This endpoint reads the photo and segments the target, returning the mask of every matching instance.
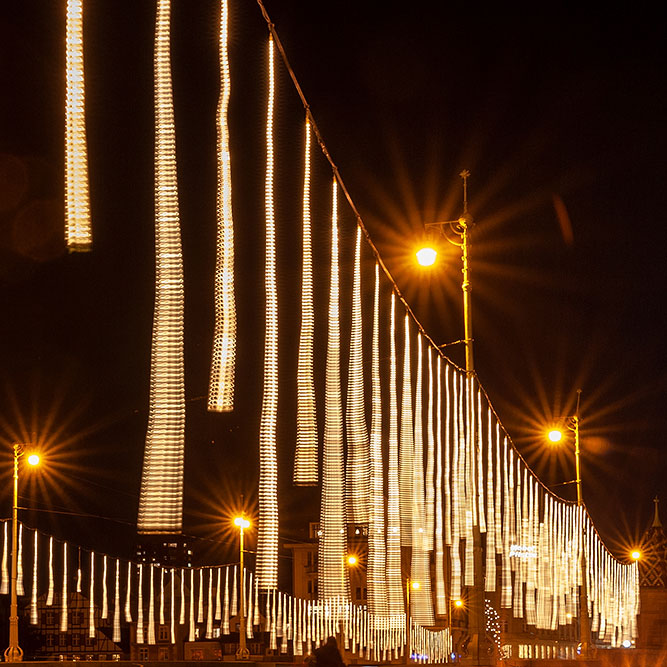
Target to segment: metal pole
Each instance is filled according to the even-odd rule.
[[[471,287],[469,275],[468,250],[468,231],[467,216],[464,215],[459,222],[462,230],[462,272],[463,276],[462,285],[463,299],[464,321],[465,355],[466,372],[470,374],[474,373],[473,343],[471,309]]]
[[[244,528],[242,522],[239,527],[240,533],[240,613],[239,636],[239,648],[236,654],[236,659],[247,660],[249,657],[249,652],[246,646],[246,633],[245,610],[245,588],[244,565]]]
[[[18,525],[18,467],[19,457],[21,453],[21,445],[17,443],[13,444],[14,456],[13,487],[12,526],[12,549],[10,590],[11,596],[9,626],[9,645],[4,654],[5,662],[21,662],[23,658],[23,651],[19,645],[18,617],[17,594],[17,569],[18,555],[17,551]]]

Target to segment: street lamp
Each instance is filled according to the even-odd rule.
[[[471,313],[471,287],[469,275],[468,249],[469,243],[469,234],[474,224],[473,217],[468,213],[467,200],[467,179],[470,175],[469,170],[464,170],[459,174],[463,181],[463,213],[457,220],[441,222],[425,222],[425,229],[437,229],[443,237],[447,239],[450,243],[461,248],[462,268],[462,282],[464,325],[464,340],[459,342],[463,342],[465,346],[465,369],[468,374],[474,374],[473,343]],[[430,247],[422,247],[416,254],[418,263],[423,266],[429,266],[435,263],[437,253],[435,249]],[[446,230],[458,237],[457,241]]]
[[[580,559],[581,587],[581,593],[579,597],[579,609],[581,649],[580,655],[582,659],[590,657],[592,642],[591,627],[588,612],[587,585],[586,575],[587,571],[586,558],[583,547],[585,534],[582,525],[582,547]],[[580,460],[580,418],[579,414],[581,389],[577,389],[577,398],[575,415],[566,418],[565,426],[574,434],[574,447],[576,476],[575,482],[577,493],[577,506],[583,506],[582,486]],[[561,442],[563,434],[559,429],[552,429],[547,436],[552,443]]]
[[[245,598],[244,556],[244,530],[250,528],[250,521],[241,515],[234,519],[234,523],[239,529],[240,578],[241,583],[240,590],[240,612],[239,635],[239,647],[236,653],[236,660],[248,660],[250,656],[249,651],[246,646]]]
[[[641,551],[637,549],[634,549],[630,554],[632,560],[637,561],[641,559],[642,555]]]
[[[23,658],[23,651],[19,645],[18,619],[17,588],[18,544],[18,494],[19,460],[25,453],[25,445],[21,443],[13,443],[13,494],[12,517],[12,541],[11,564],[10,595],[9,640],[9,645],[4,654],[5,662],[21,662]],[[38,465],[40,460],[39,455],[32,453],[27,456],[27,462],[32,466]]]

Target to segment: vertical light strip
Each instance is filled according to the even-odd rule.
[[[120,561],[116,558],[115,578],[114,601],[113,630],[113,634],[112,641],[116,642],[116,643],[121,641],[121,621],[120,598]]]
[[[23,524],[19,522],[18,542],[17,565],[17,581],[16,585],[17,589],[17,595],[22,597],[25,593],[24,588],[23,563]]]
[[[238,583],[240,576],[237,569],[237,565],[234,564],[232,574],[232,587],[230,609],[230,614],[232,617],[237,616],[238,612]]]
[[[164,576],[165,572],[164,568],[160,567],[160,579],[159,588],[160,592],[159,611],[159,617],[158,615],[160,625],[165,625],[164,602]]]
[[[71,251],[87,251],[91,249],[92,243],[89,203],[89,193],[85,112],[84,58],[83,47],[83,0],[67,0],[66,35],[66,92],[65,115],[65,207],[66,216],[65,233],[67,247]]]
[[[194,569],[190,567],[190,585],[188,593],[189,598],[188,635],[188,641],[196,641],[195,630],[195,588]]]
[[[436,362],[436,434],[435,479],[435,527],[434,532],[436,607],[436,614],[440,616],[448,615],[445,580],[444,540],[443,527],[443,492],[442,488],[443,480],[442,445],[442,372],[441,355],[437,353]],[[445,482],[448,490],[449,486],[448,476],[449,470],[447,465]]]
[[[306,118],[305,127],[304,167],[302,222],[302,257],[301,326],[299,344],[297,378],[297,438],[294,468],[294,485],[316,485],[318,481],[318,447],[314,376],[314,320],[311,209],[311,124]]]
[[[53,538],[52,535],[49,539],[49,553],[48,570],[49,580],[47,596],[46,603],[47,606],[52,606],[54,599],[54,583],[53,560]],[[91,578],[93,570],[91,563],[91,565]]]
[[[425,524],[424,528],[425,546],[426,551],[430,551],[434,549],[434,515],[435,493],[435,439],[433,419],[434,405],[434,385],[432,351],[431,345],[427,346],[428,376],[427,419],[427,453],[426,474],[424,482],[425,490]]]
[[[386,540],[387,556],[386,572],[388,600],[388,610],[390,617],[404,613],[403,591],[401,573],[400,503],[399,480],[399,442],[397,388],[397,370],[395,310],[395,295],[392,291],[391,298],[390,327],[390,370],[389,393],[389,430],[388,453],[387,490],[387,536]]]
[[[278,584],[278,527],[279,523],[277,477],[278,479],[276,432],[278,397],[278,311],[276,269],[276,239],[273,190],[274,186],[274,157],[273,134],[274,98],[274,40],[269,36],[268,63],[268,95],[266,125],[265,219],[266,227],[265,268],[265,328],[263,390],[259,438],[260,460],[259,483],[259,523],[257,549],[257,578],[262,589],[275,589]]]
[[[145,641],[144,635],[143,610],[143,564],[138,564],[138,571],[137,602],[137,615],[136,638],[137,644],[143,644]],[[92,595],[91,597],[91,614],[93,610]],[[90,626],[92,630],[92,618]],[[94,637],[93,633],[90,638]]]
[[[156,644],[155,623],[155,614],[154,567],[151,563],[149,566],[149,596],[148,619],[148,628],[147,635],[148,644],[152,645]]]
[[[132,580],[132,563],[128,561],[127,572],[127,588],[126,593],[125,608],[124,613],[126,622],[130,623],[132,622],[131,609],[131,592],[132,588],[131,584]]]
[[[184,625],[186,617],[186,605],[185,582],[185,572],[184,568],[180,568],[180,598],[179,621],[179,625]]]
[[[0,584],[0,594],[5,595],[9,593],[9,581],[8,558],[8,529],[9,521],[5,520],[3,523],[3,542],[2,559],[0,569],[2,580]]]
[[[214,613],[213,600],[213,570],[209,568],[208,571],[209,575],[208,580],[208,595],[207,599],[206,622],[206,639],[213,639],[213,617]]]
[[[230,632],[229,619],[229,569],[228,565],[225,569],[225,585],[223,603],[222,628],[222,634],[227,636]]]
[[[361,227],[357,226],[352,293],[351,330],[348,372],[348,386],[346,411],[347,451],[346,478],[347,522],[353,523],[367,524],[369,519],[369,479],[370,473],[369,450],[369,439],[365,416],[364,393],[362,318],[361,295]]]
[[[105,621],[108,617],[108,602],[107,579],[107,556],[105,553],[103,557],[102,590],[102,604],[101,619]]]
[[[33,544],[33,568],[32,579],[31,602],[30,610],[31,618],[30,622],[34,625],[38,624],[39,620],[38,611],[38,605],[37,601],[38,597],[38,533],[35,529],[34,533]]]
[[[486,510],[488,514],[486,523],[488,527],[486,537],[485,591],[492,592],[496,591],[496,550],[495,539],[496,535],[494,521],[495,512],[494,505],[493,451],[493,446],[494,442],[493,435],[492,415],[490,409],[487,411],[487,437],[486,460],[487,479],[486,482],[486,495],[487,503]],[[481,419],[480,421],[480,433],[481,431]]]
[[[234,287],[234,235],[232,205],[232,188],[229,131],[227,118],[231,87],[228,52],[228,0],[221,0],[221,10],[219,44],[221,86],[217,112],[217,228],[215,286],[215,322],[208,402],[209,411],[225,412],[233,410],[236,351],[236,313]]]
[[[399,461],[400,520],[401,524],[401,546],[411,546],[413,534],[412,526],[414,459],[414,435],[411,372],[409,318],[406,313],[404,321],[404,356],[402,394]]]
[[[339,264],[337,191],[337,185],[334,178],[332,192],[331,279],[330,284],[328,340],[326,366],[325,420],[323,459],[323,472],[320,528],[322,532],[319,543],[319,598],[324,599],[340,596],[349,600],[349,583],[344,562],[347,540],[345,519],[343,425],[341,396],[340,359]]]
[[[170,578],[170,594],[170,638],[171,644],[176,644],[175,613],[175,569],[171,567]]]
[[[89,638],[95,638],[95,602],[94,589],[95,591],[94,572],[95,554],[91,550],[90,557],[90,571],[89,594]],[[139,604],[141,604],[141,591],[139,594]],[[138,638],[136,642],[141,643]]]
[[[203,568],[199,568],[199,581],[197,597],[197,623],[200,624],[204,622],[203,600],[204,592],[204,587]]]
[[[138,533],[180,533],[182,524],[184,438],[185,416],[183,347],[183,317],[184,307],[183,274],[178,201],[174,122],[170,64],[170,0],[158,0],[155,40],[154,72],[155,76],[155,183],[156,287],[151,358],[150,402],[138,519]]]
[[[382,412],[379,339],[379,294],[380,290],[379,273],[379,265],[375,263],[375,282],[373,316],[371,373],[372,379],[372,393],[371,400],[372,408],[370,442],[371,484],[369,537],[368,542],[368,607],[370,612],[378,616],[386,616],[387,610],[386,552],[385,531],[383,456],[382,451]]]
[[[61,598],[60,621],[60,632],[67,632],[68,624],[68,579],[67,556],[67,543],[63,542],[63,558],[62,581]]]

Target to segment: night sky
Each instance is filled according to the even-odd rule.
[[[665,356],[667,279],[664,266],[667,96],[664,21],[649,10],[629,12],[596,3],[571,9],[555,5],[314,2],[266,0],[267,7],[334,162],[401,292],[438,345],[463,338],[459,259],[453,247],[443,248],[444,262],[428,274],[415,269],[412,257],[425,222],[454,219],[461,213],[461,169],[470,169],[469,206],[476,223],[471,242],[472,311],[476,373],[518,450],[548,486],[574,478],[572,454],[546,451],[540,426],[575,411],[576,389],[582,389],[581,413],[584,498],[604,541],[619,554],[647,527],[656,493],[667,502],[664,450],[666,373]],[[153,137],[152,70],[154,3],[147,0],[96,0],[84,3],[87,122],[94,252],[69,256],[63,247],[64,1],[25,0],[0,9],[0,279],[3,317],[0,323],[0,427],[8,482],[12,440],[37,440],[47,452],[47,466],[25,483],[22,504],[63,513],[31,511],[28,523],[84,544],[127,556],[133,542],[147,414],[153,291]],[[172,49],[180,197],[186,281],[186,377],[187,415],[185,532],[226,544],[225,518],[242,493],[250,510],[256,501],[257,441],[261,379],[265,61],[266,23],[252,0],[231,0],[232,140],[242,389],[234,415],[209,415],[204,411],[212,331],[215,221],[215,109],[218,95],[217,4],[211,0],[174,0]],[[280,303],[299,303],[300,157],[303,112],[284,68],[279,73],[276,118]],[[281,428],[282,539],[291,539],[318,510],[317,492],[289,487],[290,417]],[[326,267],[329,170],[321,157],[316,168],[316,257]],[[298,335],[298,321],[282,311],[281,334],[286,341]],[[294,366],[294,356],[284,352],[280,361],[286,377]],[[453,346],[446,353],[463,366],[463,350]],[[10,498],[5,484],[2,514],[9,516]],[[215,559],[226,559],[228,551],[216,545]],[[317,284],[321,301],[326,301],[327,284]],[[573,486],[554,488],[573,499]],[[77,513],[105,517],[85,522]]]

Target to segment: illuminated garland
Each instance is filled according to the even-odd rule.
[[[49,579],[47,596],[46,603],[47,606],[52,606],[54,601],[54,580],[53,557],[53,537],[49,537],[49,548],[48,571]],[[92,560],[91,562],[91,578],[94,570]]]
[[[347,522],[367,524],[369,519],[369,480],[370,472],[369,449],[369,438],[366,423],[364,404],[363,347],[362,332],[361,285],[361,228],[357,226],[352,295],[351,330],[348,375],[348,384],[346,418],[347,451],[346,480]]]
[[[266,219],[265,276],[265,295],[266,299],[263,388],[259,441],[260,457],[259,486],[259,522],[257,548],[257,578],[262,589],[275,589],[278,584],[278,526],[279,522],[277,488],[278,481],[276,431],[278,396],[278,312],[276,270],[276,238],[273,196],[274,170],[273,129],[274,99],[274,42],[270,36],[268,59],[268,93],[266,129],[265,215]]]
[[[440,616],[447,615],[448,608],[446,597],[443,522],[443,511],[448,512],[448,506],[443,506],[443,499],[442,424],[442,392],[441,357],[438,353],[436,360],[436,428],[435,495],[435,527],[434,531],[436,610],[436,614]],[[448,466],[449,460],[447,455],[447,476],[449,473]],[[446,482],[448,490],[449,486],[447,477]]]
[[[334,178],[332,192],[331,278],[330,284],[329,319],[326,372],[325,415],[322,492],[320,521],[319,562],[318,578],[320,599],[340,596],[347,600],[349,596],[349,583],[344,561],[347,541],[346,536],[344,487],[343,421],[341,400],[340,355],[339,271],[337,185]]]
[[[183,350],[183,313],[184,309],[183,276],[176,170],[175,139],[170,66],[170,0],[158,0],[155,40],[155,108],[156,130],[155,162],[156,266],[156,292],[152,339],[149,417],[137,524],[139,533],[180,533],[182,528],[183,476],[185,413]]]
[[[414,431],[412,397],[411,374],[409,317],[406,313],[404,321],[404,357],[403,372],[401,418],[399,461],[400,518],[401,538],[401,546],[411,546],[413,535],[413,507],[414,443]]]
[[[17,569],[17,595],[21,596],[25,595],[23,576],[23,524],[19,524],[18,537]]]
[[[107,574],[107,556],[106,553],[103,557],[103,563],[102,586],[102,604],[101,619],[105,621],[108,617],[108,607]]]
[[[67,632],[68,622],[68,589],[67,582],[68,578],[67,565],[67,543],[63,542],[63,561],[62,578],[61,601],[60,626],[60,632]]]
[[[217,199],[217,231],[215,285],[215,325],[208,402],[208,410],[223,412],[233,410],[236,349],[236,313],[234,289],[234,234],[232,208],[232,188],[230,147],[227,117],[231,86],[228,53],[227,0],[221,0],[220,36],[219,42],[221,89],[217,112],[217,154],[218,176]]]
[[[116,643],[121,641],[121,619],[120,596],[120,563],[119,559],[116,559],[115,578],[114,601],[113,630],[112,641],[116,642]]]
[[[306,118],[305,129],[303,201],[302,282],[301,326],[299,344],[297,379],[297,440],[294,467],[294,484],[299,485],[315,485],[318,481],[318,447],[313,363],[314,349],[314,322],[312,244],[310,200],[311,169],[310,164],[311,127],[309,122]]]
[[[399,444],[397,390],[397,369],[395,311],[395,295],[392,291],[391,298],[390,327],[390,371],[389,394],[389,430],[388,453],[387,486],[387,528],[386,547],[387,551],[386,572],[388,600],[388,611],[391,616],[404,613],[403,591],[401,573],[401,544],[399,474]]]
[[[38,534],[36,530],[34,533],[33,552],[33,572],[30,610],[31,618],[30,622],[35,626],[38,622],[38,606],[37,602],[38,596]]]
[[[147,631],[148,637],[148,644],[153,646],[156,642],[155,629],[155,609],[154,576],[154,567],[151,563],[149,566],[149,596],[148,619],[148,627]]]
[[[434,385],[432,351],[431,347],[427,345],[428,381],[427,412],[427,452],[426,475],[424,480],[425,496],[425,523],[424,528],[425,550],[430,551],[434,550],[435,496],[435,439],[433,419],[434,405]]]
[[[484,591],[493,593],[496,589],[496,541],[494,497],[493,456],[494,444],[491,411],[489,410],[487,416],[487,444],[486,455],[487,473],[486,494],[487,510],[488,514],[487,523],[488,529],[486,535],[486,542],[485,549],[486,553],[485,574],[485,584]]]
[[[89,251],[93,242],[90,221],[87,152],[85,114],[84,58],[83,47],[83,15],[82,0],[67,0],[66,37],[66,92],[65,115],[65,183],[66,217],[65,234],[67,246],[70,251]]]
[[[387,614],[386,548],[385,535],[384,486],[382,446],[382,412],[379,341],[379,294],[380,290],[379,275],[379,265],[375,263],[375,282],[372,339],[372,412],[370,442],[371,484],[367,582],[368,586],[368,608],[371,613],[382,616]]]
[[[143,564],[138,564],[137,607],[137,615],[136,638],[137,644],[144,644],[144,638],[143,607]],[[93,623],[93,619],[91,618],[89,625],[91,632],[94,626]],[[92,594],[91,596],[91,610],[92,608]]]

